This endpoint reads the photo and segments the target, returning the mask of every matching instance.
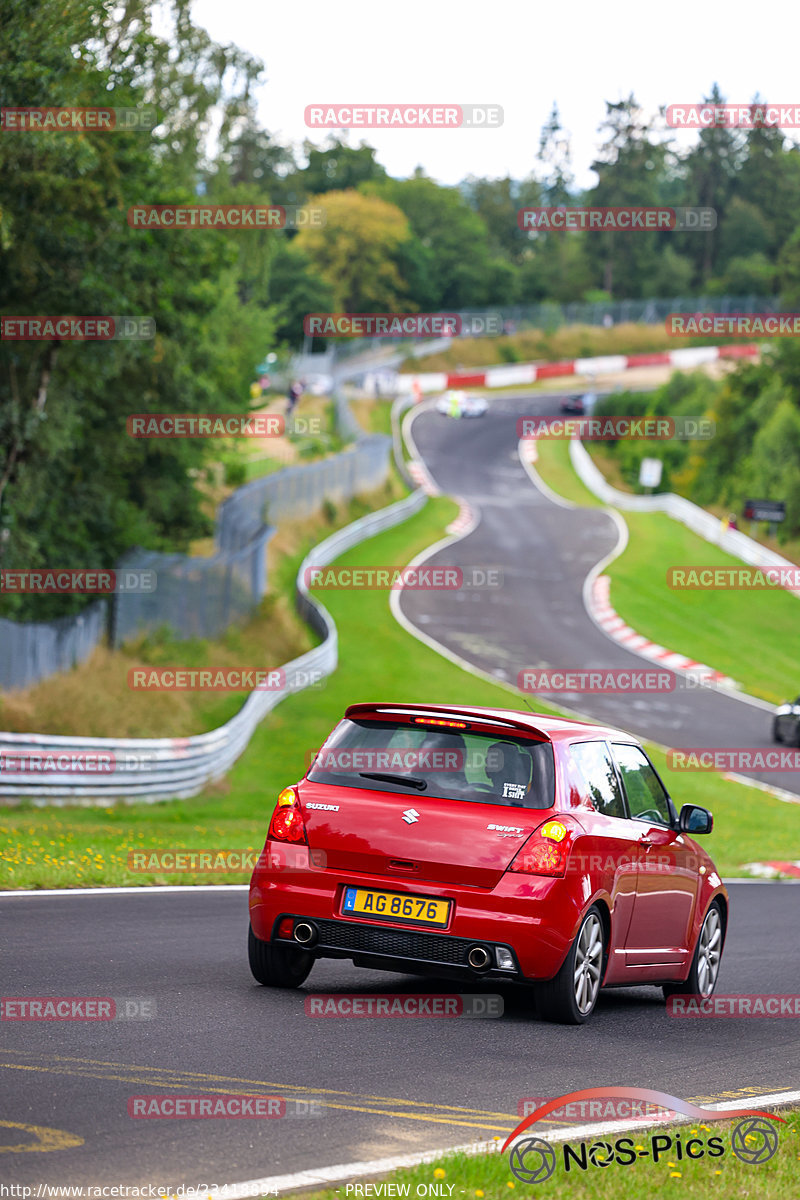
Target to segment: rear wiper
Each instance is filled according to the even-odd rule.
[[[360,777],[370,779],[392,783],[396,783],[422,791],[427,789],[427,781],[419,778],[385,773],[372,772],[359,772]]]

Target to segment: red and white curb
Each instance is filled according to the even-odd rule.
[[[421,487],[426,494],[430,496],[436,496],[440,494],[439,490],[433,480],[422,461],[414,458],[407,463],[407,467],[409,474],[416,484]]]
[[[646,354],[603,356],[552,363],[523,363],[489,367],[473,372],[432,372],[399,376],[398,383],[404,393],[418,390],[422,393],[440,392],[452,388],[497,388],[534,383],[538,380],[574,376],[593,376],[614,373],[636,368],[665,365],[680,368],[687,368],[718,360],[756,357],[759,352],[757,345],[735,345],[692,347]]]
[[[589,594],[590,615],[597,625],[613,640],[642,656],[674,671],[687,673],[703,680],[704,684],[733,689],[740,687],[736,681],[711,667],[652,642],[626,624],[613,608],[609,600],[611,579],[608,575],[600,574],[594,581]]]
[[[784,876],[800,880],[800,860],[785,862],[781,861],[757,862],[744,864],[744,869],[757,876],[767,879],[773,879]]]
[[[465,535],[473,530],[477,525],[479,520],[479,516],[471,507],[467,502],[455,497],[459,501],[460,507],[458,515],[446,528],[446,533],[453,535]]]

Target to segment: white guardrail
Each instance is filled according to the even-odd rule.
[[[797,571],[796,565],[740,531],[728,530],[723,532],[718,518],[685,498],[673,493],[660,493],[648,495],[635,495],[619,491],[608,483],[579,439],[572,438],[569,445],[571,462],[580,479],[591,492],[606,503],[630,511],[662,511],[683,524],[704,539],[748,564],[760,567],[788,568],[792,573]],[[787,589],[799,597],[800,589]]]
[[[0,797],[30,801],[36,805],[110,805],[121,799],[130,803],[185,798],[195,795],[209,783],[224,775],[246,748],[257,724],[286,697],[335,671],[338,660],[337,628],[327,609],[310,595],[304,579],[306,567],[326,565],[360,542],[398,524],[424,507],[427,497],[420,488],[405,499],[359,519],[319,543],[302,562],[296,578],[296,604],[299,613],[323,639],[320,645],[281,667],[285,677],[281,689],[252,691],[238,713],[229,722],[210,732],[184,738],[100,738],[0,732],[0,756],[14,759],[16,764],[38,755],[39,769],[28,771],[0,771]],[[93,761],[94,770],[41,770],[45,757],[70,755],[73,761]]]

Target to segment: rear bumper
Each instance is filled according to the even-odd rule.
[[[315,958],[350,958],[359,966],[460,979],[491,979],[508,981],[522,978],[522,973],[511,946],[503,944],[514,960],[513,969],[500,969],[495,966],[482,970],[475,969],[468,963],[468,955],[477,945],[484,946],[490,954],[499,943],[484,943],[471,939],[454,938],[447,935],[376,925],[369,922],[341,920],[318,920],[303,914],[281,914],[302,922],[311,923],[318,932],[318,939],[308,950]],[[276,935],[281,917],[275,923],[272,940],[285,941]]]
[[[254,872],[250,888],[250,918],[254,934],[263,941],[278,940],[279,921],[287,917],[312,922],[319,934],[310,951],[317,957],[350,958],[358,965],[459,978],[547,980],[553,977],[562,965],[577,930],[581,915],[573,881],[506,872],[492,890],[459,887],[323,869],[275,870],[263,864],[271,860],[267,852]],[[452,901],[449,922],[445,929],[341,915],[344,887],[352,885]],[[477,944],[492,950],[492,967],[477,971],[467,963],[468,952]],[[493,950],[502,946],[512,954],[514,970],[496,968]]]

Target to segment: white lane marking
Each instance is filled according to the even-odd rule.
[[[106,895],[111,894],[155,894],[189,892],[249,891],[249,884],[199,884],[197,885],[153,885],[59,889],[23,889],[0,891],[0,898],[26,896]]]
[[[272,1192],[293,1191],[301,1188],[330,1186],[353,1178],[383,1174],[403,1168],[431,1162],[447,1154],[458,1153],[472,1155],[498,1153],[502,1140],[478,1142],[376,1160],[352,1162],[287,1174],[221,1185],[214,1195],[214,1200],[226,1200],[227,1196],[243,1199]],[[659,1127],[664,1127],[665,1122],[643,1119],[639,1121],[623,1121],[596,1123],[555,1131],[543,1130],[537,1135],[553,1143],[612,1133]],[[737,1099],[703,1106],[711,1110],[722,1112],[742,1108],[759,1109],[769,1105],[781,1107],[797,1103],[800,1098],[800,1091],[741,1096]],[[690,1124],[700,1119],[680,1114],[669,1125]]]

